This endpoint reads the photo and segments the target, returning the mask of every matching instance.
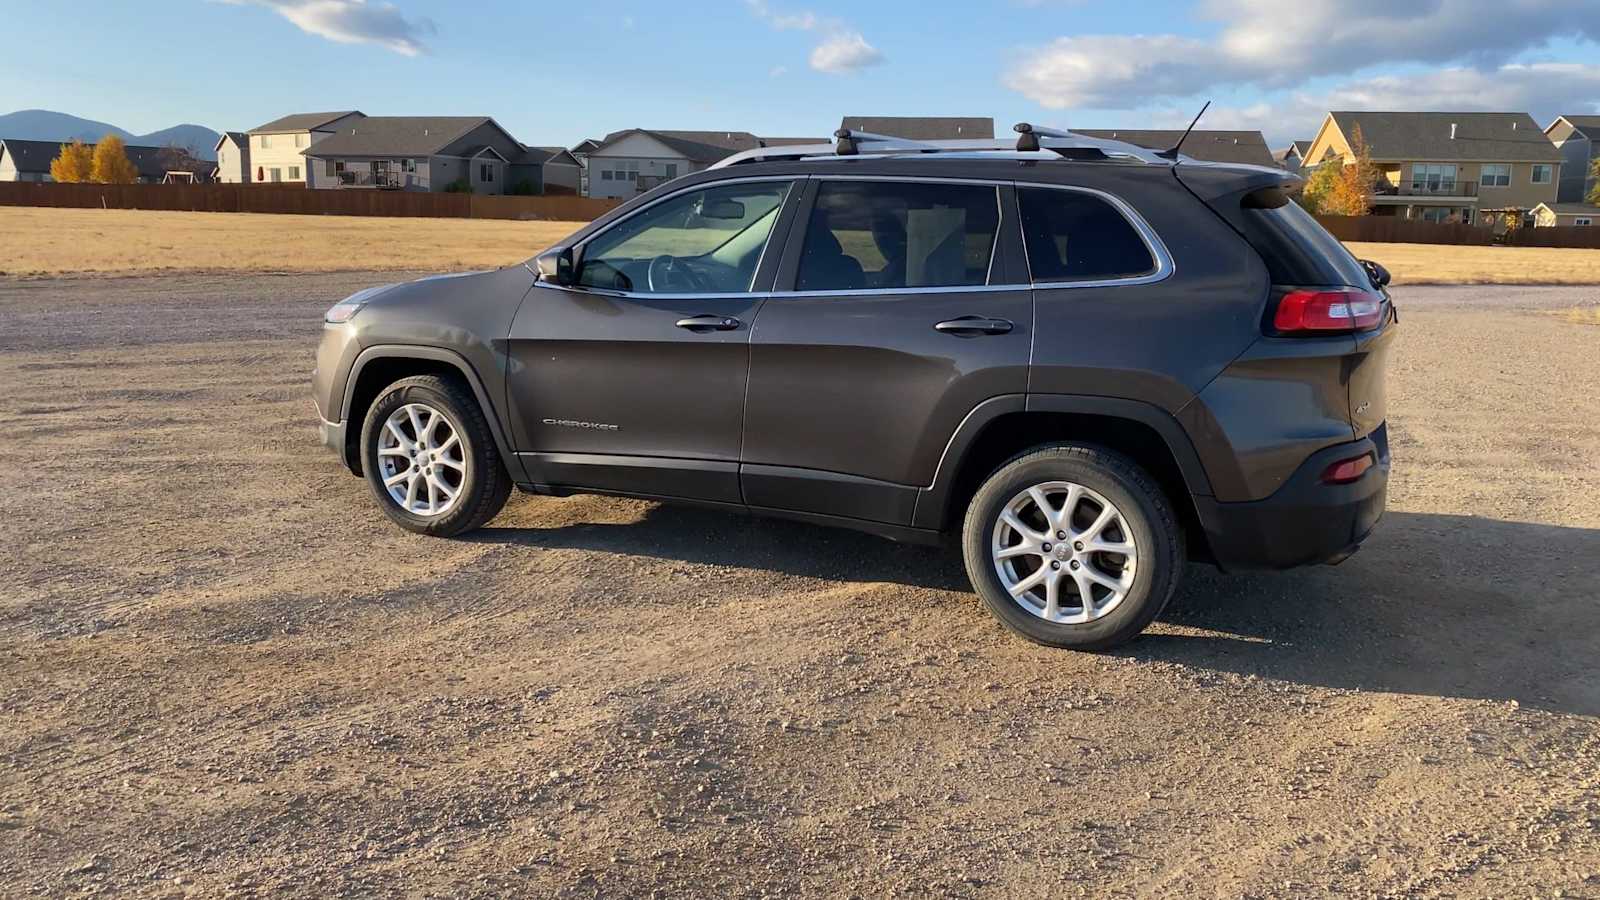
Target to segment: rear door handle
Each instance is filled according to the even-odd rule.
[[[676,322],[677,327],[701,333],[713,331],[726,331],[738,329],[742,323],[737,318],[712,315],[700,315],[681,319]]]
[[[975,316],[964,316],[955,319],[939,322],[934,326],[935,330],[945,333],[968,336],[979,335],[996,335],[1010,333],[1015,325],[1010,320]]]

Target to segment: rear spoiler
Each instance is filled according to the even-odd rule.
[[[1186,161],[1173,169],[1180,182],[1198,198],[1214,207],[1218,201],[1231,196],[1243,197],[1265,189],[1275,189],[1285,197],[1299,190],[1304,183],[1304,179],[1280,169],[1261,166],[1223,164],[1193,161]]]

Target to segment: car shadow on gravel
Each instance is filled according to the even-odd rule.
[[[1208,566],[1192,565],[1161,624],[1117,654],[1319,686],[1517,702],[1521,705],[1600,717],[1600,569],[1600,531],[1478,518],[1390,512],[1362,551],[1341,566],[1227,576]],[[970,589],[957,551],[897,543],[854,532],[683,506],[653,506],[637,523],[486,529],[468,540],[610,552],[716,566],[763,569],[819,579],[898,583],[921,588],[965,592]]]

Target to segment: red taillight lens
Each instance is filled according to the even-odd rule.
[[[1381,322],[1383,311],[1383,299],[1381,295],[1365,291],[1351,289],[1328,291],[1293,291],[1280,298],[1274,318],[1274,328],[1281,333],[1295,333],[1364,330],[1377,327]]]
[[[1360,456],[1340,461],[1329,466],[1322,475],[1322,481],[1327,484],[1347,484],[1357,480],[1376,464],[1371,453],[1367,453]]]

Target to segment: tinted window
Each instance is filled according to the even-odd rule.
[[[1280,285],[1340,285],[1366,287],[1371,282],[1365,270],[1346,248],[1297,203],[1284,200],[1242,203],[1244,234],[1266,264],[1273,282]]]
[[[1082,192],[1041,188],[1020,188],[1018,192],[1022,223],[1032,277],[1035,282],[1058,282],[1114,279],[1146,275],[1155,271],[1156,263],[1147,245],[1126,217],[1102,198]]]
[[[933,183],[881,182],[834,182],[821,184],[805,235],[796,288],[805,291],[912,288],[986,285],[1000,216],[997,189],[991,186]]]
[[[790,186],[790,182],[755,182],[733,184],[687,192],[651,206],[606,230],[585,244],[578,279],[579,285],[643,293],[740,293],[750,291],[761,255]]]

